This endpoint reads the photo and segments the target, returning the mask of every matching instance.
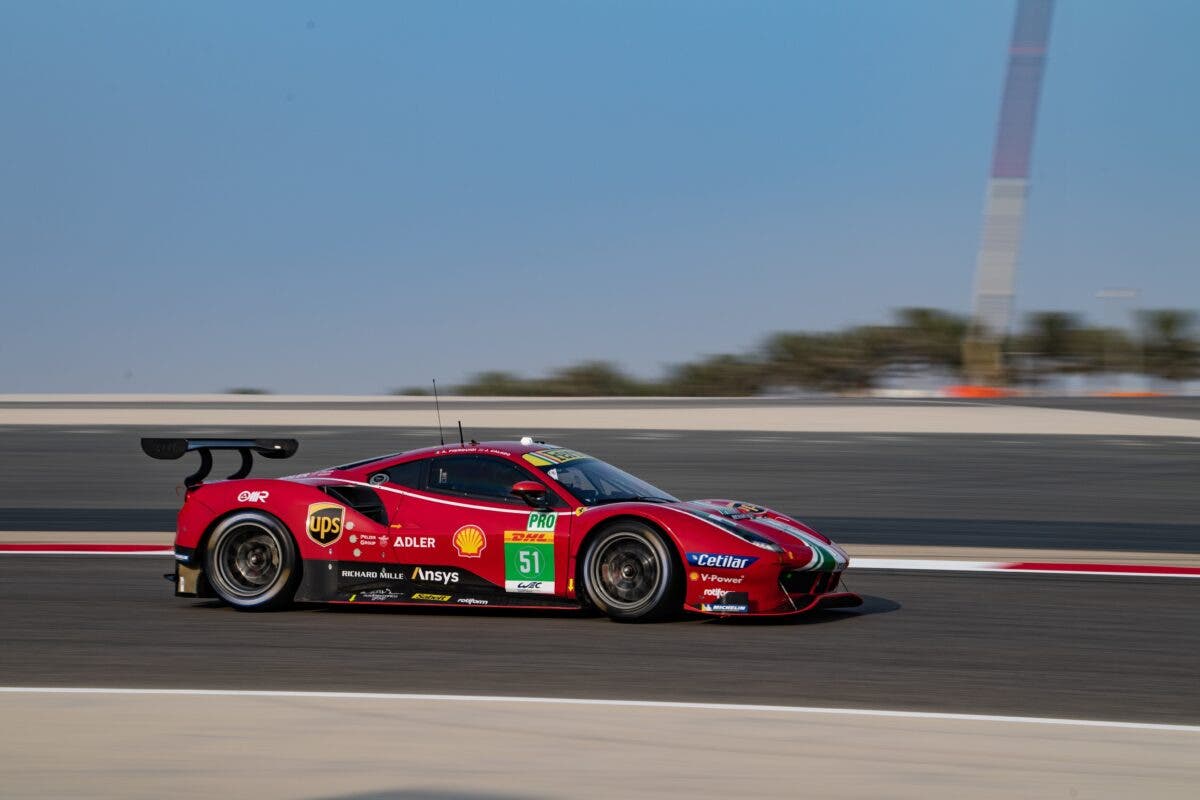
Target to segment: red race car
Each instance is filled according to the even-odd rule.
[[[859,596],[837,589],[849,558],[839,546],[800,522],[760,506],[727,500],[681,501],[618,468],[579,452],[534,441],[470,443],[413,450],[278,479],[249,479],[253,455],[288,459],[299,447],[294,439],[146,439],[142,449],[153,458],[176,459],[191,451],[199,452],[201,469],[185,479],[186,495],[176,523],[174,590],[178,597],[218,597],[239,609],[265,609],[303,602],[578,609],[591,606],[617,620],[662,619],[684,610],[708,615],[783,616],[818,608],[860,605]],[[214,450],[239,450],[242,466],[226,480],[206,483]]]

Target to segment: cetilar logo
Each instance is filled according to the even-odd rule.
[[[758,560],[758,557],[748,557],[725,554],[695,553],[687,553],[687,560],[690,565],[701,567],[724,569],[742,569],[749,566]]]

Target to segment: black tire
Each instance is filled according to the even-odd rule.
[[[619,520],[605,527],[589,542],[583,557],[580,575],[587,601],[616,621],[650,621],[675,617],[680,613],[682,601],[682,572],[672,547],[658,530],[638,520]]]
[[[299,562],[296,545],[290,533],[279,520],[266,514],[251,511],[233,514],[220,522],[210,535],[205,553],[205,571],[208,582],[223,601],[241,610],[265,610],[285,607],[292,601],[299,578]]]

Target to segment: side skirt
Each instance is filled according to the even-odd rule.
[[[555,594],[505,592],[504,588],[489,582],[469,571],[457,566],[344,562],[320,560],[305,560],[300,584],[295,595],[295,601],[344,604],[397,605],[442,607],[488,607],[514,609],[538,609],[579,610],[583,604]]]

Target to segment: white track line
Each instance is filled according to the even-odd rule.
[[[851,570],[861,569],[923,571],[976,572],[1071,575],[1078,576],[1155,577],[1180,578],[1200,578],[1200,574],[1193,572],[1162,572],[1149,570],[1164,565],[1130,565],[1121,571],[1103,571],[1085,568],[1090,565],[1082,562],[1079,569],[1019,568],[1011,562],[998,562],[928,559],[851,558]],[[1140,566],[1148,571],[1139,571]]]
[[[1139,571],[1138,567],[1161,567],[1170,565],[1128,565],[1127,569],[1116,571],[1105,571],[1082,568],[1078,569],[1020,568],[1009,562],[997,562],[942,559],[914,559],[852,558],[850,571],[861,570],[959,572],[1058,575],[1140,578],[1185,578],[1200,579],[1200,573],[1194,572]],[[0,544],[0,556],[173,556],[173,550],[167,549],[140,551],[62,550],[7,550]],[[1084,562],[1081,567],[1089,566]]]
[[[793,714],[823,714],[847,716],[1054,725],[1084,727],[1200,733],[1200,725],[1147,723],[1056,718],[845,708],[653,701],[474,695],[315,691],[297,691],[60,687],[0,687],[0,694],[67,694],[214,697],[234,697],[449,702],[530,704],[654,708],[681,710],[705,710],[729,712],[759,712]]]

